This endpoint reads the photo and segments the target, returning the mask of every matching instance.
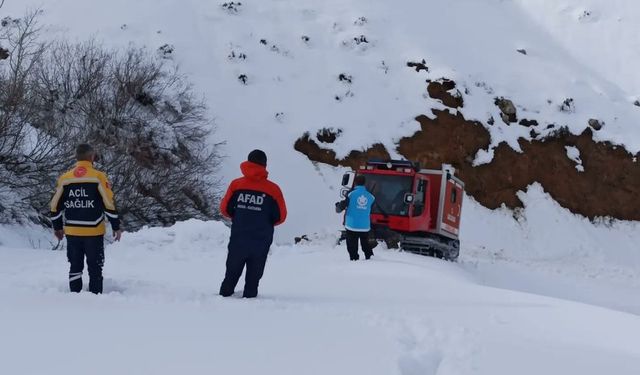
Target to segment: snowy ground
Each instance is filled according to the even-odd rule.
[[[81,370],[94,374],[200,374],[223,373],[248,374],[464,374],[636,374],[640,372],[640,316],[610,309],[515,291],[534,278],[548,289],[557,284],[566,293],[569,280],[576,281],[571,299],[580,300],[580,277],[560,273],[548,280],[531,268],[513,268],[500,263],[473,263],[470,255],[457,264],[419,256],[378,249],[374,261],[349,262],[345,251],[326,242],[313,245],[273,247],[259,300],[223,299],[215,294],[224,271],[227,230],[221,223],[189,221],[167,229],[150,229],[126,236],[121,243],[107,246],[105,295],[68,294],[65,279],[67,263],[63,252],[15,247],[18,242],[0,247],[0,374],[62,374]],[[601,293],[591,289],[588,297],[606,297],[606,282]],[[508,275],[512,286],[494,278]],[[482,284],[502,284],[496,288]]]

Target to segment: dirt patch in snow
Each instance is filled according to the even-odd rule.
[[[429,82],[427,89],[429,96],[432,98],[440,100],[444,105],[448,107],[453,108],[463,107],[464,103],[463,98],[459,91],[456,90],[456,84],[454,81],[442,78],[442,79],[434,81]]]
[[[368,159],[389,159],[390,155],[386,149],[382,144],[375,144],[366,150],[356,151],[351,151],[347,157],[341,160],[337,159],[335,151],[320,147],[316,140],[312,139],[309,133],[306,133],[295,142],[294,149],[308,156],[310,160],[334,166],[347,166],[355,169],[364,164]]]
[[[466,191],[484,206],[493,209],[505,205],[511,209],[524,206],[516,194],[537,181],[562,206],[573,212],[592,219],[599,217],[611,217],[624,220],[640,220],[640,165],[636,162],[638,155],[632,155],[622,147],[602,142],[595,142],[592,137],[592,130],[588,128],[580,135],[574,135],[562,130],[542,140],[519,141],[523,152],[519,154],[506,144],[500,144],[494,151],[494,159],[488,164],[474,166],[473,162],[478,151],[489,148],[490,134],[481,123],[466,120],[460,113],[453,114],[448,111],[433,111],[434,117],[420,116],[416,118],[422,128],[412,136],[401,139],[397,146],[397,152],[408,159],[420,162],[423,167],[438,168],[444,163],[451,164],[466,185]],[[352,151],[345,159],[337,159],[334,151],[321,147],[308,133],[295,142],[295,149],[307,156],[310,160],[336,166],[347,166],[355,169],[370,158],[388,158],[389,154],[382,144],[377,144],[366,150]],[[567,157],[566,145],[579,149],[584,172],[577,170],[575,162]]]

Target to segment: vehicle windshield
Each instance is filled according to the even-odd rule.
[[[412,192],[412,186],[413,178],[409,176],[385,175],[365,174],[367,190],[374,195],[376,199],[372,209],[372,214],[382,214],[404,216],[408,216],[409,205],[405,204],[404,199],[405,194]]]

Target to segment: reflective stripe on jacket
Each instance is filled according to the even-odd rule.
[[[120,222],[117,210],[115,205],[112,191],[106,175],[102,172],[95,169],[90,161],[79,161],[73,169],[63,174],[58,180],[56,190],[50,206],[52,224],[55,230],[64,229],[66,235],[77,236],[97,236],[105,234],[105,214],[115,232],[120,228]]]

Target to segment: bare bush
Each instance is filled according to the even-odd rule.
[[[28,37],[23,54],[28,57],[15,64],[13,49],[7,69],[0,77],[0,83],[11,89],[0,97],[0,122],[1,126],[0,161],[0,187],[19,195],[23,203],[43,213],[57,174],[70,167],[72,150],[78,142],[92,143],[101,152],[99,166],[110,175],[125,225],[132,230],[146,224],[168,224],[193,217],[206,219],[216,217],[215,203],[219,192],[219,182],[214,176],[220,161],[215,145],[208,146],[212,125],[207,117],[207,109],[203,101],[195,96],[186,79],[164,59],[144,49],[131,47],[125,50],[109,50],[97,42],[73,43],[62,41],[46,44],[38,42],[39,27],[32,26],[15,32]],[[25,150],[29,150],[29,158],[25,158]]]
[[[38,36],[41,30],[37,20],[39,12],[33,11],[22,19],[14,20],[5,19],[0,30],[0,41],[6,49],[8,57],[0,64],[0,192],[3,198],[0,198],[0,222],[16,221],[22,218],[25,211],[30,208],[30,201],[33,197],[32,186],[42,180],[42,176],[51,176],[54,165],[52,161],[56,159],[60,150],[59,141],[45,133],[36,131],[31,125],[34,115],[30,80],[48,48],[47,44],[39,41]]]

